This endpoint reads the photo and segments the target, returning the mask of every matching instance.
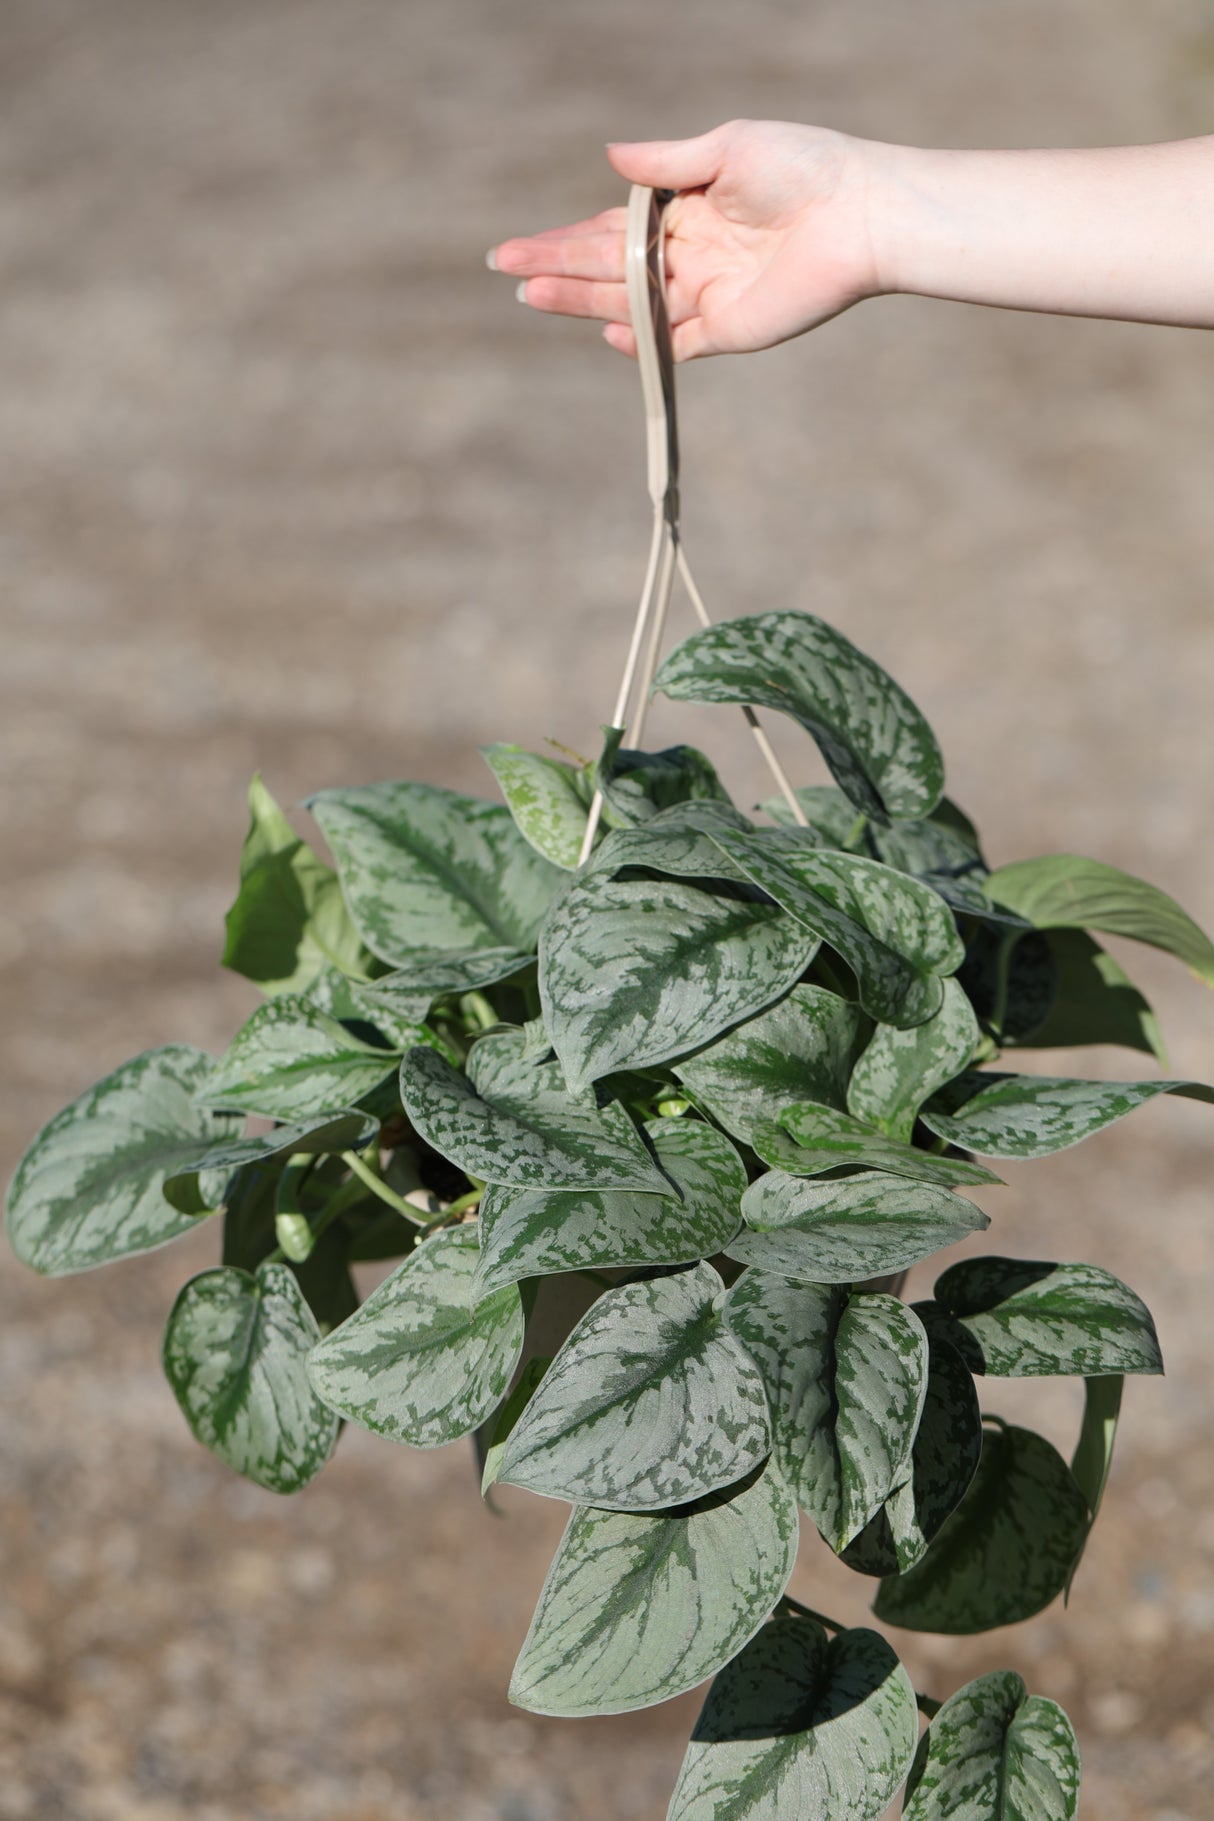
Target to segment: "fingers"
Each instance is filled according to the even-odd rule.
[[[631,182],[665,189],[684,190],[702,187],[713,182],[719,173],[729,131],[728,124],[698,137],[674,141],[624,142],[608,145],[608,159],[617,172]]]
[[[592,240],[600,246],[615,237],[622,242],[627,210],[617,207],[601,212],[593,217],[564,226],[546,229],[529,236],[513,237],[490,249],[486,259],[491,269],[519,275],[529,275],[533,271],[561,269],[550,263],[541,263],[552,257],[551,250],[564,244]]]
[[[637,356],[637,346],[634,331],[628,326],[610,323],[603,330],[603,338],[613,349],[635,360]]]
[[[519,300],[542,312],[596,319],[614,324],[629,324],[630,314],[625,283],[599,283],[541,275],[524,282],[519,288]]]
[[[625,247],[623,233],[598,231],[573,234],[563,232],[504,242],[495,250],[497,270],[526,278],[541,275],[623,283],[625,268]]]

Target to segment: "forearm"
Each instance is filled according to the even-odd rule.
[[[880,289],[1009,308],[1214,328],[1214,136],[1165,144],[1093,150],[1031,151],[938,151],[871,145],[870,227]]]

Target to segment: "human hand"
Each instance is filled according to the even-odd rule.
[[[873,161],[883,148],[824,129],[781,122],[734,121],[687,140],[612,145],[607,154],[614,169],[629,181],[680,192],[666,210],[667,293],[675,360],[768,347],[800,334],[882,289],[868,213]],[[610,346],[635,357],[625,282],[625,209],[619,206],[583,222],[503,242],[489,256],[493,268],[523,279],[519,297],[539,311],[602,319]]]

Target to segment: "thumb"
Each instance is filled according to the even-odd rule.
[[[695,189],[709,184],[718,176],[723,156],[726,127],[719,127],[703,135],[682,140],[643,142],[624,142],[609,144],[607,150],[608,159],[614,169],[630,182],[670,190]]]

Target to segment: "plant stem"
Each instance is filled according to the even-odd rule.
[[[418,1211],[395,1193],[371,1167],[354,1151],[348,1150],[342,1153],[342,1159],[372,1193],[414,1225],[418,1224]]]
[[[846,852],[854,851],[855,845],[861,838],[867,829],[869,820],[868,815],[862,812],[855,819],[842,844],[842,850]]]
[[[939,1712],[943,1704],[932,1697],[916,1692],[916,1702],[920,1711],[930,1722]]]
[[[473,990],[460,995],[459,1004],[461,1014],[470,1019],[479,1030],[487,1030],[499,1023],[498,1014],[483,993]]]
[[[781,1597],[781,1603],[797,1616],[808,1618],[820,1624],[825,1628],[840,1634],[848,1630],[846,1626],[809,1607],[785,1592]]]
[[[480,1202],[484,1192],[484,1184],[477,1183],[472,1189],[446,1206],[439,1217],[432,1224],[438,1224],[438,1219],[445,1220],[461,1215]]]

